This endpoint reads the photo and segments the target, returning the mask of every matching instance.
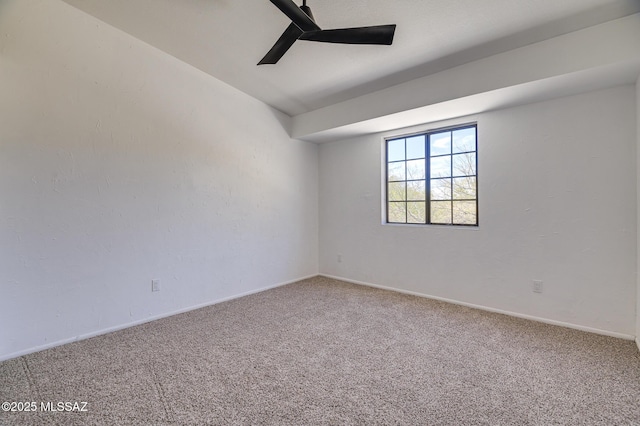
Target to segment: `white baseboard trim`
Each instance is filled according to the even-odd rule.
[[[482,310],[534,321],[578,330],[632,341],[635,340],[640,350],[640,341],[633,335],[579,325],[520,313],[459,301],[412,291],[374,284],[356,280],[321,273],[319,275],[325,277],[364,286],[392,291],[396,292],[430,299]]]
[[[65,339],[60,340],[53,342],[0,356],[0,362],[48,349],[70,343],[106,334],[172,316],[236,299],[250,295],[255,294],[294,283],[303,280],[318,276],[316,274],[311,275],[249,291],[196,305],[157,315],[152,316],[139,320],[107,328]]]

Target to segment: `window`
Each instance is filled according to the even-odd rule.
[[[457,127],[431,131],[420,134],[386,140],[386,197],[387,223],[457,225],[478,226],[477,167],[477,127],[475,123]]]

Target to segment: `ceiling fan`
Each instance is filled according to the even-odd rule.
[[[291,0],[269,0],[282,12],[291,19],[292,23],[287,28],[271,49],[257,65],[275,64],[297,40],[305,40],[332,43],[355,44],[392,45],[396,24],[351,28],[323,30],[316,24],[311,10],[306,4],[306,0],[303,0],[303,5],[299,7]]]

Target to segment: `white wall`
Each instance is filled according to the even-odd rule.
[[[318,268],[317,146],[288,138],[288,118],[246,95],[57,0],[7,0],[0,3],[0,359],[88,335],[317,274]],[[151,293],[151,279],[161,279],[161,292]]]
[[[635,335],[636,275],[636,227],[635,90],[633,84],[545,102],[480,114],[460,121],[477,120],[479,132],[479,184],[480,226],[476,228],[381,225],[382,134],[320,145],[320,272],[326,275],[448,299],[630,338]],[[544,293],[534,295],[531,284],[534,279],[544,280]],[[455,121],[424,126],[420,129],[429,129]],[[400,129],[398,134],[419,129]]]

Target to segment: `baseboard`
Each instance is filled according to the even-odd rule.
[[[632,341],[635,340],[640,350],[640,341],[633,335],[579,325],[525,314],[518,313],[485,306],[430,295],[396,288],[379,285],[321,273],[319,275],[325,277],[364,286],[392,291],[396,292],[445,302],[458,305],[506,315],[534,321],[578,330]]]
[[[256,289],[235,295],[226,297],[212,301],[153,316],[139,320],[107,328],[65,339],[34,347],[0,356],[0,362],[63,345],[110,333],[131,327],[180,314],[232,300],[291,284],[306,279],[316,277],[317,273],[292,280]]]
[[[640,351],[640,337],[636,337],[635,341],[639,351]]]

